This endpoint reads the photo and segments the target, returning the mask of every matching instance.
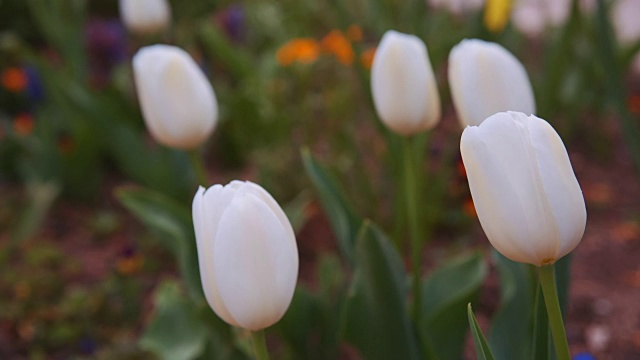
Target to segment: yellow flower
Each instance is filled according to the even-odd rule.
[[[490,31],[495,33],[503,30],[507,23],[509,19],[511,7],[511,0],[487,0],[483,19],[486,28]]]
[[[295,62],[300,62],[305,64],[309,64],[315,61],[318,57],[320,52],[320,48],[316,40],[308,38],[296,38],[298,39],[293,39],[281,46],[276,53],[276,59],[279,64],[286,67],[291,65]]]
[[[326,35],[321,41],[322,49],[326,52],[334,54],[341,63],[345,65],[349,65],[352,64],[355,56],[351,43],[345,36],[342,31],[338,30],[333,30]]]

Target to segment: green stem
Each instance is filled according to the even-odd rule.
[[[421,229],[419,221],[418,202],[419,193],[417,184],[416,167],[413,151],[413,137],[408,137],[403,139],[404,152],[403,156],[404,170],[404,189],[410,235],[410,248],[412,263],[412,288],[414,300],[414,304],[413,313],[415,322],[419,323],[421,316],[421,290],[420,286],[421,270],[421,248],[422,242]]]
[[[190,161],[195,174],[198,185],[205,186],[205,187],[209,186],[209,181],[207,177],[202,154],[199,148],[188,151]]]
[[[570,360],[570,354],[561,311],[559,303],[556,285],[554,264],[540,266],[540,272],[539,270],[540,282],[542,288],[552,334],[557,356],[557,360]]]
[[[251,333],[251,337],[255,354],[255,360],[268,360],[269,358],[266,343],[265,337],[264,330],[259,330]]]

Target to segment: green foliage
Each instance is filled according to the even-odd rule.
[[[197,312],[190,301],[181,295],[179,285],[174,282],[166,282],[159,285],[154,298],[154,308],[155,316],[146,329],[140,341],[142,347],[160,355],[161,359],[189,360],[194,359],[204,352],[207,340],[207,328],[197,316]]]
[[[166,281],[159,285],[154,294],[154,316],[140,340],[140,346],[158,355],[161,359],[182,360],[203,359],[242,360],[247,358],[234,347],[232,338],[228,334],[229,327],[213,316],[211,310],[204,302],[194,304],[193,300],[183,295],[179,284],[173,281]]]
[[[424,281],[422,285],[423,298],[422,305],[424,320],[420,325],[422,334],[427,337],[424,341],[430,344],[438,359],[461,359],[467,332],[467,317],[465,313],[465,307],[476,299],[487,274],[487,267],[481,252],[474,252],[467,255],[461,256],[450,261],[435,270]]]
[[[354,275],[344,311],[344,339],[358,348],[364,358],[373,360],[397,358],[410,360],[422,358],[420,347],[407,311],[406,299],[408,294],[405,271],[400,256],[384,233],[369,221],[365,221],[360,230],[354,260]]]
[[[533,305],[536,287],[535,274],[531,265],[511,261],[494,250],[493,255],[500,278],[500,306],[493,317],[490,332],[489,342],[497,360],[520,359],[529,359],[532,334]]]
[[[203,295],[199,272],[195,236],[189,208],[160,193],[148,189],[138,188],[121,188],[116,191],[116,196],[123,205],[153,231],[157,232],[164,247],[174,255],[190,295],[195,299],[201,299]]]
[[[467,309],[468,320],[474,342],[475,347],[476,351],[476,356],[478,360],[493,360],[494,358],[492,352],[480,327],[477,322],[470,303],[469,302]]]
[[[314,158],[308,149],[303,149],[302,154],[304,168],[319,194],[319,198],[323,206],[331,224],[334,233],[338,240],[339,247],[343,255],[348,261],[352,262],[354,258],[354,250],[356,238],[358,233],[359,219],[345,197],[337,182]]]

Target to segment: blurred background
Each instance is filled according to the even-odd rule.
[[[165,284],[182,284],[184,270],[171,237],[173,223],[166,213],[189,207],[197,186],[187,153],[157,145],[146,132],[133,85],[131,57],[140,47],[155,43],[176,44],[190,53],[210,79],[221,107],[218,126],[203,150],[207,176],[213,184],[240,178],[259,182],[284,206],[297,232],[301,263],[299,284],[313,291],[323,284],[337,258],[338,246],[326,213],[303,166],[301,151],[326,166],[359,216],[375,219],[388,232],[398,231],[394,189],[398,151],[375,115],[370,96],[369,71],[381,35],[389,29],[415,34],[426,42],[442,97],[443,115],[440,124],[423,138],[427,222],[432,239],[424,255],[426,270],[437,266],[443,258],[464,248],[489,248],[474,211],[458,149],[461,129],[452,105],[447,79],[447,57],[452,47],[467,37],[496,41],[511,51],[525,66],[534,87],[539,116],[549,121],[563,138],[586,199],[588,216],[585,238],[573,253],[567,329],[572,352],[588,352],[600,359],[640,359],[640,65],[640,0],[576,1],[391,0],[171,1],[171,21],[155,34],[142,34],[123,25],[116,0],[0,0],[0,339],[0,359],[119,359],[155,358],[159,350],[149,334],[161,295],[174,291]],[[475,308],[481,325],[494,314],[501,297],[493,267]],[[341,349],[341,359],[359,358],[347,349]],[[144,207],[161,203],[163,211]]]

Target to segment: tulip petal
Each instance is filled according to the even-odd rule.
[[[478,127],[468,127],[463,132],[461,142],[461,152],[467,175],[470,189],[479,220],[491,244],[501,253],[512,260],[520,262],[530,262],[535,256],[534,249],[526,243],[520,243],[517,239],[522,236],[529,238],[526,230],[522,230],[528,226],[524,217],[524,210],[513,185],[506,175],[501,162],[493,158],[491,150],[483,138]]]
[[[156,140],[168,146],[182,149],[193,148],[206,140],[214,128],[217,121],[217,102],[214,91],[209,82],[195,62],[183,49],[166,45],[155,45],[143,48],[134,57],[133,62],[136,87],[145,121],[148,129]]]
[[[246,181],[247,190],[262,200],[271,210],[276,216],[279,220],[283,228],[287,232],[288,236],[287,239],[289,239],[295,248],[297,253],[297,245],[295,239],[295,234],[288,218],[282,209],[276,201],[265,189],[250,181]]]
[[[478,127],[469,127],[462,133],[461,150],[469,181],[470,188],[482,227],[496,249],[512,260],[539,265],[554,262],[575,248],[583,235],[586,218],[586,210],[581,192],[562,141],[552,127],[544,120],[517,112],[497,113],[488,118]]]
[[[271,325],[280,319],[288,307],[292,298],[297,278],[298,264],[297,250],[291,243],[290,234],[283,227],[279,219],[261,199],[249,191],[245,191],[241,188],[222,215],[216,235],[213,254],[214,275],[218,289],[226,307],[239,326],[251,330],[258,330]]]
[[[472,125],[478,125],[488,117],[498,112],[515,111],[531,114],[535,112],[535,101],[532,88],[525,68],[516,57],[500,45],[476,39],[465,39],[451,50],[449,57],[449,64],[448,73],[453,102],[460,121],[463,126]]]
[[[563,257],[577,246],[583,235],[586,223],[586,210],[583,196],[578,182],[573,171],[567,152],[561,139],[554,129],[546,121],[531,115],[528,124],[531,136],[531,143],[536,152],[538,171],[541,176],[544,191],[549,202],[559,233],[559,247],[555,256],[556,260]]]
[[[220,296],[215,280],[215,273],[213,265],[214,258],[213,255],[214,250],[215,236],[222,213],[225,208],[231,201],[235,192],[233,188],[225,187],[218,185],[214,185],[205,191],[203,187],[200,187],[194,198],[192,208],[194,224],[198,253],[198,258],[202,284],[207,301],[214,311],[223,319],[227,322],[237,326],[235,319],[230,315],[225,305]]]
[[[404,34],[390,30],[385,33],[376,52],[372,65],[371,76],[371,85],[375,108],[382,122],[392,130],[402,135],[408,135],[423,131],[435,126],[440,116],[440,100],[426,46],[417,36]]]

